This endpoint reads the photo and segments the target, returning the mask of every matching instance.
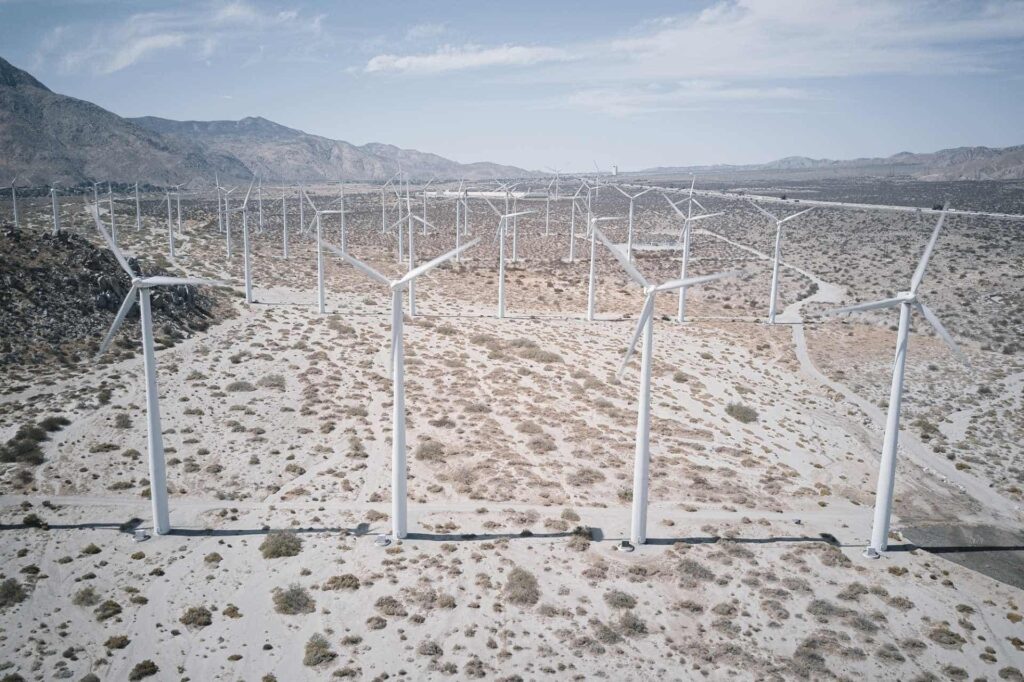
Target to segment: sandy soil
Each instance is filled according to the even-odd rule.
[[[1020,590],[910,545],[897,532],[909,523],[1020,525],[1020,370],[1017,357],[953,328],[980,374],[958,370],[939,340],[915,333],[908,368],[904,453],[898,471],[894,549],[874,563],[859,556],[868,536],[881,430],[878,402],[887,390],[894,334],[875,318],[817,325],[814,313],[836,303],[871,298],[886,282],[907,280],[929,225],[892,225],[899,267],[876,268],[878,243],[835,236],[837,217],[809,218],[786,245],[780,325],[763,325],[770,269],[763,257],[773,236],[740,205],[695,234],[692,268],[698,274],[741,266],[747,274],[688,292],[689,324],[674,323],[675,296],[659,299],[655,337],[650,544],[629,555],[613,549],[628,532],[638,364],[615,376],[642,297],[606,253],[598,261],[598,321],[585,322],[587,261],[568,262],[568,205],[552,203],[551,235],[544,236],[544,210],[519,222],[519,261],[507,270],[508,319],[497,320],[495,217],[474,204],[470,230],[484,239],[460,266],[440,268],[418,282],[418,315],[406,324],[410,539],[386,549],[373,544],[388,529],[390,462],[387,293],[335,258],[327,259],[328,315],[316,314],[314,243],[293,228],[289,260],[282,259],[279,203],[265,202],[265,230],[253,225],[255,304],[235,303],[239,315],[157,354],[174,534],[135,544],[130,530],[150,525],[141,362],[135,348],[118,345],[98,366],[12,368],[0,389],[0,438],[10,438],[19,426],[59,413],[71,422],[43,444],[46,461],[33,469],[2,464],[0,569],[6,582],[0,612],[0,673],[35,679],[125,679],[146,659],[158,668],[155,679],[322,679],[334,677],[659,679],[744,678],[1020,679],[1024,649]],[[240,233],[228,262],[212,202],[190,201],[175,260],[167,260],[164,213],[151,203],[143,232],[121,231],[125,250],[189,273],[241,280]],[[347,237],[352,253],[392,276],[400,273],[393,234],[381,234],[379,194],[351,195]],[[640,241],[663,248],[676,243],[664,198],[637,200]],[[435,199],[429,217],[440,229],[416,237],[420,262],[454,247],[454,205]],[[929,304],[943,315],[954,307],[948,254],[940,251],[929,273]],[[638,267],[654,282],[678,276],[677,252],[660,248],[637,252]],[[302,539],[294,556],[263,558],[260,544],[284,542],[271,529]],[[625,202],[604,191],[595,211],[620,215]],[[757,419],[743,423],[729,413],[730,404],[754,408]],[[613,240],[625,241],[625,223],[606,225]],[[337,216],[329,217],[324,232],[337,242]],[[859,230],[869,223],[858,214],[843,230]],[[919,419],[940,414],[935,430],[920,426]],[[576,257],[589,255],[589,241],[580,236]],[[42,230],[48,217],[39,210],[29,218]],[[840,264],[829,249],[857,254]]]

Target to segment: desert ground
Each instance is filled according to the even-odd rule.
[[[575,261],[569,262],[570,200],[518,199],[517,254],[506,270],[507,316],[497,319],[497,217],[483,200],[471,199],[470,232],[481,244],[416,281],[416,315],[405,320],[410,537],[382,548],[374,542],[391,528],[390,292],[325,252],[327,313],[317,313],[315,230],[299,227],[297,194],[288,190],[289,255],[284,259],[280,189],[266,188],[262,227],[250,198],[254,303],[242,300],[241,214],[231,214],[234,254],[228,259],[213,192],[185,194],[174,257],[168,251],[166,203],[157,194],[144,194],[142,229],[136,231],[134,199],[125,194],[115,207],[119,244],[144,271],[219,278],[232,284],[156,310],[158,379],[173,532],[136,543],[133,532],[151,528],[143,373],[137,308],[106,355],[93,357],[115,313],[81,292],[128,289],[86,210],[92,194],[62,197],[62,223],[73,243],[53,239],[48,198],[24,199],[21,230],[4,225],[5,331],[0,380],[0,536],[0,680],[257,679],[761,679],[1024,680],[1024,359],[1024,222],[950,217],[920,290],[971,360],[963,367],[919,318],[911,333],[890,547],[880,560],[865,559],[895,340],[894,310],[824,318],[827,309],[905,290],[935,219],[898,213],[817,209],[785,226],[778,324],[765,325],[775,230],[746,200],[700,199],[707,211],[725,214],[694,224],[690,275],[738,269],[743,274],[688,290],[686,324],[675,321],[677,294],[660,295],[654,334],[649,542],[626,554],[615,547],[629,533],[639,360],[617,375],[644,296],[602,245],[597,244],[597,320],[585,320],[590,247],[583,214],[575,217]],[[654,283],[679,277],[679,220],[659,192],[635,201],[635,265]],[[394,231],[382,231],[380,188],[352,185],[345,199],[347,250],[392,278],[403,274]],[[455,203],[433,195],[427,202],[429,229],[414,225],[419,263],[455,248]],[[17,281],[34,269],[78,304],[60,316]],[[624,196],[603,186],[590,207],[595,216],[625,216]],[[319,208],[337,208],[337,185],[311,190]],[[72,267],[93,250],[91,273],[73,286]],[[614,243],[627,241],[624,219],[601,224]],[[340,217],[323,215],[324,238],[339,243]],[[21,457],[15,447],[34,432],[33,451]],[[389,195],[387,223],[399,215]]]

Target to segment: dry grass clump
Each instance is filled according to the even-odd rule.
[[[188,627],[201,628],[208,626],[212,624],[212,614],[209,609],[204,606],[196,606],[194,607],[189,607],[180,618],[180,622]]]
[[[384,616],[403,617],[409,615],[403,605],[395,598],[391,596],[382,596],[375,602],[375,606]]]
[[[312,613],[316,607],[316,603],[307,590],[297,584],[293,584],[284,589],[276,588],[273,593],[273,601],[276,612],[287,615],[297,615],[305,613]]]
[[[228,392],[252,392],[256,390],[256,387],[251,383],[247,381],[235,381],[228,384],[223,389]]]
[[[14,578],[8,578],[0,582],[0,609],[5,609],[20,603],[27,598],[27,594],[21,584]]]
[[[536,577],[530,571],[516,565],[509,573],[504,589],[504,593],[509,602],[520,605],[533,606],[539,601],[540,592]]]
[[[155,663],[149,659],[147,659],[137,664],[136,664],[130,673],[128,679],[132,682],[136,682],[150,676],[156,675],[159,671],[159,669]]]
[[[100,597],[92,586],[87,586],[77,591],[72,598],[72,604],[84,607],[91,607],[97,605],[100,601]]]
[[[97,621],[103,621],[116,616],[122,612],[122,608],[116,601],[110,600],[106,600],[99,605],[94,611]]]
[[[726,413],[738,421],[745,423],[751,423],[757,421],[758,417],[758,412],[753,408],[747,405],[740,403],[729,403],[726,408]]]
[[[303,542],[302,538],[294,533],[282,531],[275,531],[268,534],[260,546],[260,550],[264,558],[269,559],[275,558],[290,557],[298,555],[301,551]]]
[[[636,599],[631,595],[619,590],[612,590],[604,594],[604,599],[607,604],[613,608],[622,609],[630,609],[636,606]]]
[[[692,589],[696,587],[703,582],[710,582],[714,580],[716,576],[713,572],[702,564],[691,558],[687,557],[680,560],[676,570],[679,577],[681,587]]]
[[[283,391],[286,387],[286,382],[284,377],[279,374],[270,374],[261,378],[257,381],[257,385],[262,388],[270,388]]]
[[[322,584],[321,589],[326,590],[355,590],[359,588],[361,583],[358,577],[352,574],[343,574],[331,577]]]
[[[414,454],[415,458],[423,461],[440,462],[444,462],[446,453],[443,443],[433,440],[425,440],[417,447]]]
[[[433,658],[437,658],[442,656],[444,652],[442,647],[437,642],[428,639],[420,643],[417,648],[417,652],[419,655]]]
[[[314,633],[306,643],[304,653],[303,664],[311,667],[323,664],[332,661],[337,657],[337,653],[331,650],[330,644],[326,637],[320,633]]]

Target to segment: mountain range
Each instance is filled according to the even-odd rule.
[[[256,175],[277,182],[316,182],[344,180],[383,181],[403,169],[412,179],[481,180],[542,175],[516,167],[486,162],[463,164],[433,154],[377,143],[355,145],[290,128],[257,116],[234,121],[177,121],[154,117],[124,118],[89,102],[53,92],[34,77],[0,57],[0,179],[18,176],[20,185],[75,185],[92,181],[137,182],[164,186],[217,175],[226,182],[244,180]],[[654,176],[695,173],[723,178],[779,177],[786,178],[907,176],[925,180],[1024,180],[1024,145],[1006,148],[964,147],[923,154],[904,152],[888,157],[838,160],[789,157],[763,164],[659,167],[628,174]]]
[[[175,121],[153,117],[124,118],[89,102],[53,92],[34,77],[0,57],[0,176],[5,180],[18,174],[20,184],[76,184],[93,181],[137,182],[161,185],[184,183],[197,176],[212,179],[216,173],[225,181],[246,179],[255,174],[276,182],[357,180],[380,181],[392,177],[400,168],[414,179],[465,179],[476,180],[530,176],[534,173],[516,167],[483,162],[462,164],[437,155],[378,143],[358,145],[306,133],[258,117],[232,121]]]
[[[1024,145],[1003,148],[965,147],[946,149],[931,153],[901,152],[889,157],[862,158],[847,160],[815,159],[801,156],[788,157],[763,164],[660,167],[643,170],[636,174],[656,176],[696,173],[703,176],[824,177],[907,176],[922,180],[939,181],[972,180],[1024,180]]]

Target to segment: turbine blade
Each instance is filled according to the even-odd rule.
[[[724,212],[709,213],[702,214],[688,218],[690,222],[701,220],[714,217],[720,216],[724,214]]]
[[[434,225],[427,221],[419,217],[420,216],[412,215],[413,219],[430,228],[434,230],[438,229]]]
[[[526,211],[522,211],[504,215],[502,218],[506,219],[534,213],[536,212],[532,210],[528,210]]]
[[[778,222],[783,223],[796,218],[815,209],[811,207],[804,210],[786,217]]]
[[[632,197],[635,199],[655,189],[655,187],[648,187]]]
[[[98,213],[98,206],[93,205],[89,205],[89,211],[92,215],[96,227],[117,261],[124,271],[128,274],[129,278],[134,279],[135,275],[132,271],[127,261],[104,228]]]
[[[941,214],[913,276],[910,289],[911,293],[915,293],[923,279],[928,262],[935,246],[946,215],[945,211],[949,208],[947,204],[943,209],[943,213]]]
[[[647,293],[643,307],[636,326],[617,374],[621,377],[628,363],[635,351],[635,347],[638,342],[644,326],[653,314],[654,304],[656,292],[652,290]]]
[[[252,188],[255,182],[255,177],[251,182],[244,199],[243,204],[244,208],[247,204]]]
[[[393,288],[403,286],[410,281],[420,276],[467,250],[480,242],[480,238],[476,238],[470,242],[461,246],[426,263],[416,267],[392,285]]]
[[[310,197],[304,188],[300,190],[307,201],[314,211],[314,212],[318,212],[319,210]]]
[[[188,277],[152,276],[139,279],[140,285],[147,286],[176,286],[181,285],[226,287],[230,285],[222,281],[204,278]]]
[[[778,218],[774,215],[766,210],[762,208],[752,201],[749,203],[756,209],[770,219],[777,222]]]
[[[696,204],[701,211],[706,211],[705,207],[694,197],[690,197],[691,200],[692,198],[693,203]]]
[[[823,315],[836,315],[869,310],[894,307],[904,302],[904,299],[896,297],[872,302],[858,304],[825,311]]]
[[[633,198],[627,192],[617,185],[612,185],[612,187],[618,191],[624,196],[628,198]]]
[[[365,263],[353,257],[332,244],[322,241],[322,245],[331,251],[370,278],[378,282],[390,287],[392,284],[391,280]]]
[[[971,367],[967,357],[955,342],[933,311],[923,303],[918,302],[917,307],[936,332],[951,350],[956,357],[966,366]]]
[[[135,302],[137,288],[133,285],[130,289],[116,315],[111,327],[104,338],[95,357],[98,358],[106,352],[119,329],[123,323]]]
[[[682,212],[679,208],[668,196],[663,193],[662,195],[665,199],[676,212],[679,216],[685,220],[687,216]]]
[[[645,289],[650,286],[648,281],[620,250],[605,236],[601,230],[595,227],[594,230],[597,237],[613,255],[630,278]]]
[[[656,286],[653,291],[662,292],[687,287],[693,286],[721,279],[740,275],[742,271],[731,271],[727,272],[669,281]]]
[[[496,207],[494,205],[490,200],[490,198],[486,197],[484,197],[485,201],[498,216],[501,217],[501,211]]]

